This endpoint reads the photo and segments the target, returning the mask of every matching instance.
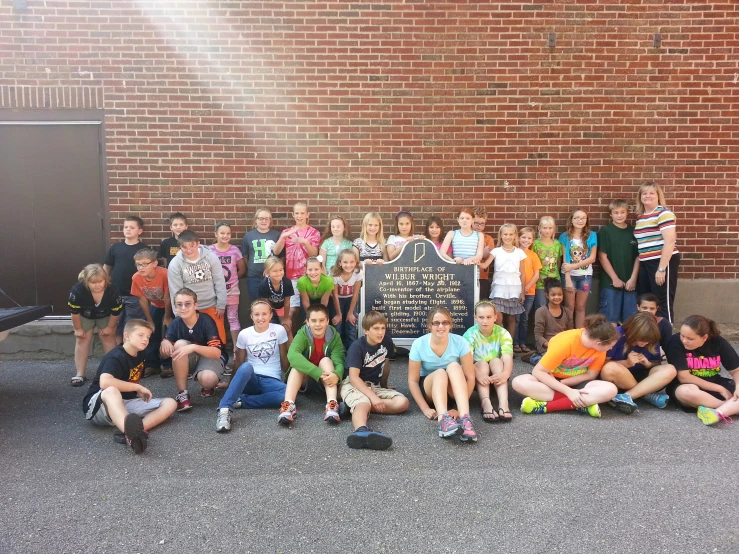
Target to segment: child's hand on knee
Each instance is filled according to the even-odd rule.
[[[324,386],[328,387],[332,387],[338,385],[339,377],[334,373],[324,373],[321,377]]]

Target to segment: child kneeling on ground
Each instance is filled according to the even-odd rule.
[[[163,422],[175,412],[176,402],[170,398],[152,398],[152,392],[138,383],[143,375],[145,357],[144,353],[153,330],[153,325],[144,320],[132,319],[125,325],[122,344],[113,349],[103,357],[95,377],[82,404],[86,419],[97,425],[117,427],[124,435],[126,442],[137,455],[146,450],[149,430]]]
[[[344,350],[341,339],[335,328],[329,325],[328,309],[322,304],[312,304],[306,310],[307,322],[296,334],[288,350],[288,361],[291,368],[288,373],[286,390],[278,418],[278,423],[288,425],[294,421],[297,413],[295,403],[298,392],[307,392],[311,389],[325,389],[327,401],[323,420],[330,423],[339,423],[338,386],[344,374]]]
[[[409,407],[409,400],[398,391],[387,388],[390,360],[388,356],[394,349],[394,345],[387,331],[387,318],[377,311],[371,311],[361,320],[365,335],[352,343],[347,353],[345,365],[348,369],[348,376],[341,385],[341,395],[346,405],[351,411],[354,430],[347,438],[347,445],[351,448],[367,448],[375,450],[387,450],[392,444],[392,439],[385,434],[373,431],[366,425],[370,412],[385,414],[397,414],[405,412]]]

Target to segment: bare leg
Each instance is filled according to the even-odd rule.
[[[202,389],[212,389],[217,386],[219,381],[218,376],[216,373],[210,370],[204,370],[197,373],[197,380],[200,385]]]
[[[84,377],[86,372],[86,367],[89,356],[90,347],[92,340],[93,330],[89,330],[83,337],[76,337],[74,354],[76,371],[76,376]]]
[[[709,408],[718,409],[727,401],[720,400],[699,388],[696,384],[684,384],[677,387],[675,395],[681,404],[692,407],[704,406]]]
[[[144,429],[147,431],[161,424],[175,412],[177,407],[177,402],[171,398],[165,398],[157,409],[147,414],[143,419]]]
[[[467,386],[467,382],[462,368],[459,363],[454,362],[448,365],[446,371],[448,377],[448,381],[451,386],[453,392],[453,396],[461,415],[469,414],[469,394]]]
[[[547,386],[536,379],[532,374],[518,375],[511,383],[513,390],[526,397],[530,397],[536,400],[543,401],[551,401],[554,397],[554,391]]]
[[[476,386],[479,397],[480,397],[483,414],[494,414],[487,417],[483,415],[483,419],[490,420],[496,419],[494,408],[490,395],[490,385],[480,385],[479,382]],[[477,370],[490,376],[490,365],[484,361],[477,361],[475,364]]]
[[[597,404],[610,401],[618,394],[618,390],[614,384],[600,380],[594,380],[589,382],[583,387],[582,392],[586,392],[585,397],[588,403],[588,405]]]
[[[504,411],[510,411],[508,399],[508,383],[506,383],[495,387],[495,391],[498,398],[499,406]],[[504,370],[503,362],[500,358],[491,359],[490,365],[491,371],[493,375],[498,375],[502,374]]]
[[[303,385],[310,377],[294,368],[292,368],[290,372],[286,383],[285,400],[286,401],[294,403],[297,397],[298,392]]]
[[[187,379],[189,367],[189,356],[184,356],[180,358],[172,361],[172,366],[176,387],[178,392],[187,389]],[[190,344],[190,341],[178,340],[174,345],[175,352],[180,348]]]
[[[449,383],[447,372],[443,369],[439,369],[427,376],[424,382],[424,395],[431,400],[437,413],[437,419],[440,420],[443,415],[447,412],[448,387]]]
[[[111,350],[116,347],[116,342],[115,337],[111,335],[107,336],[103,336],[97,335],[100,339],[104,354],[107,354]]]
[[[325,356],[319,363],[318,367],[322,370],[324,375],[329,375],[333,373],[335,368],[333,363],[331,359]],[[338,385],[328,386],[324,384],[327,400],[338,400]]]
[[[367,421],[369,414],[371,410],[371,404],[365,402],[361,402],[355,406],[352,415],[352,424],[354,429],[367,425]]]
[[[585,311],[587,299],[588,299],[589,293],[588,291],[576,291],[575,296],[575,301],[574,322],[575,328],[582,328],[584,324],[585,317],[586,311]]]
[[[123,402],[121,393],[116,387],[108,387],[102,392],[101,397],[109,417],[116,427],[122,432],[124,432],[125,426],[124,427],[125,418],[128,414]]]

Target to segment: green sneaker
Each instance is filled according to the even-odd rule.
[[[719,415],[716,410],[700,406],[697,410],[697,417],[702,421],[704,425],[710,426],[715,424],[719,422]]]
[[[600,408],[598,404],[594,404],[583,408],[576,408],[577,412],[583,415],[589,415],[595,418],[601,418],[601,412]]]
[[[522,402],[521,409],[521,413],[532,414],[542,414],[547,413],[546,406],[547,403],[544,401],[538,401],[533,399],[529,397],[525,397]]]

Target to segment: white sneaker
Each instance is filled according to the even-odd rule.
[[[331,399],[326,405],[324,419],[324,421],[331,423],[338,423],[341,421],[340,416],[338,411],[339,405],[337,401]]]
[[[231,427],[231,422],[232,416],[230,408],[220,408],[218,412],[216,427],[217,432],[221,433],[230,431]]]

